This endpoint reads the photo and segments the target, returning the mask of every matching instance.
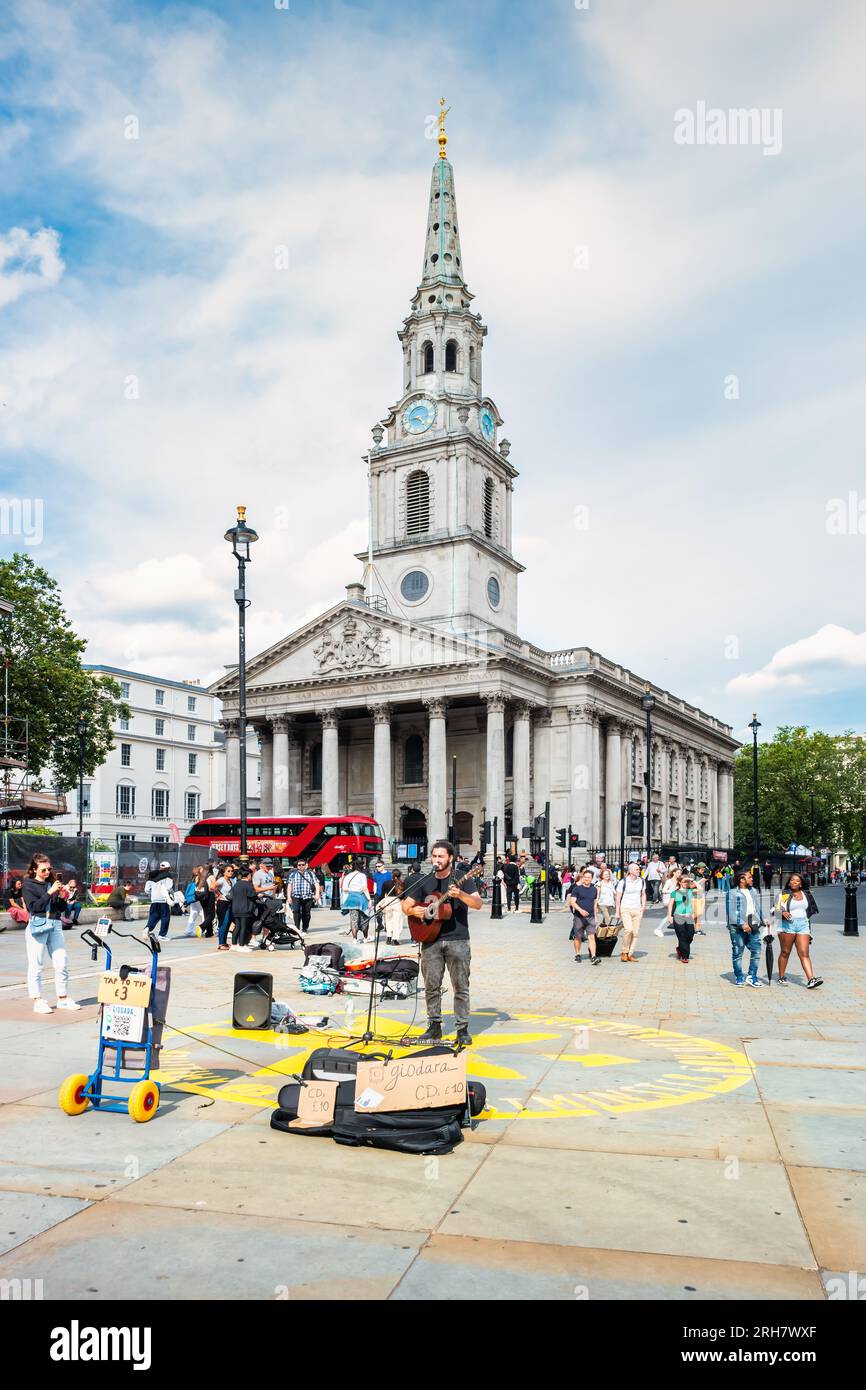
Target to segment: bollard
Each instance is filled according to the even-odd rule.
[[[849,880],[845,886],[845,905],[844,928],[843,935],[848,936],[859,936],[857,901],[857,882]]]
[[[332,878],[331,897],[330,905],[332,910],[339,910],[341,905],[340,888],[340,879],[335,873]]]
[[[492,888],[491,911],[491,920],[502,920],[503,916],[502,905],[502,883],[495,871]]]
[[[542,912],[542,887],[539,875],[532,883],[530,924],[539,924],[543,923],[544,919]]]

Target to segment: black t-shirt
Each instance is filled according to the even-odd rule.
[[[588,918],[584,917],[577,913],[573,913],[576,921],[586,922],[594,920],[594,911],[597,894],[595,885],[572,884],[569,890],[569,894],[583,911],[589,914]]]
[[[468,909],[467,905],[459,899],[451,899],[452,915],[450,919],[442,924],[440,935],[449,940],[469,940]],[[461,875],[453,871],[440,880],[434,871],[413,885],[409,894],[416,902],[422,902],[433,892],[447,892],[448,887]],[[474,878],[469,878],[461,886],[461,891],[471,894],[478,891],[477,883]]]
[[[505,882],[511,887],[516,887],[519,883],[520,875],[518,867],[514,862],[508,861],[502,865],[502,870]]]

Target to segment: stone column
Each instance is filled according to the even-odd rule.
[[[620,841],[622,768],[621,763],[621,723],[615,719],[608,719],[606,726],[605,824],[605,843],[609,846],[618,845]]]
[[[275,817],[282,817],[289,814],[289,733],[291,722],[290,716],[282,714],[273,718],[273,729],[272,812]]]
[[[590,840],[591,834],[593,781],[592,756],[592,731],[593,707],[587,704],[569,707],[570,739],[570,781],[569,814],[573,832],[580,838]]]
[[[521,847],[529,849],[521,837],[522,828],[529,824],[530,810],[530,743],[531,709],[528,704],[521,703],[516,706],[513,730],[513,776],[512,821],[514,835],[518,838]],[[499,844],[503,842],[503,835],[499,836]]]
[[[592,715],[592,763],[591,786],[591,823],[590,842],[591,846],[597,846],[601,840],[602,830],[601,791],[601,748],[600,741],[601,737],[599,711],[593,708]]]
[[[724,848],[730,848],[733,836],[732,815],[732,769],[730,764],[719,762],[717,777],[719,814],[718,839],[719,845]]]
[[[339,716],[335,710],[320,711],[322,727],[322,815],[327,816],[336,816],[340,815],[339,794],[339,734],[338,730]]]
[[[534,723],[534,772],[532,802],[532,818],[544,814],[545,805],[550,796],[551,772],[551,710],[542,709],[536,712]]]
[[[302,814],[303,799],[303,749],[297,723],[293,720],[288,732],[288,814],[292,816],[298,816]]]
[[[264,720],[255,725],[259,737],[260,753],[260,813],[262,817],[270,817],[274,814],[273,801],[273,733],[270,721]]]
[[[240,737],[239,722],[235,720],[223,720],[222,724],[226,738],[225,746],[226,764],[226,793],[225,800],[227,817],[236,817],[240,816]]]
[[[447,833],[448,814],[447,797],[446,715],[447,701],[441,698],[431,698],[423,701],[428,714],[428,801],[427,824],[428,844],[432,845],[435,840],[445,838]]]
[[[386,842],[393,836],[393,785],[390,707],[386,702],[370,706],[374,721],[374,767],[373,771],[374,793],[374,817],[382,825]],[[386,843],[384,852],[388,853],[388,847]]]
[[[504,723],[505,695],[496,692],[481,695],[487,707],[486,768],[486,815],[492,824],[494,817],[498,818],[500,845],[504,834],[505,818],[505,801],[504,792],[505,774]]]

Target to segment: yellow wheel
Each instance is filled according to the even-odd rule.
[[[88,1107],[90,1102],[85,1092],[90,1078],[85,1074],[71,1074],[61,1085],[58,1097],[60,1108],[69,1115],[77,1115],[83,1113]]]
[[[138,1122],[145,1122],[151,1119],[156,1112],[159,1102],[159,1086],[151,1080],[143,1080],[135,1085],[131,1090],[128,1101],[128,1110],[132,1119]]]

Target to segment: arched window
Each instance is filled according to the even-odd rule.
[[[455,373],[458,369],[458,346],[456,341],[452,339],[446,343],[445,354],[445,371]]]
[[[310,787],[311,791],[322,791],[322,747],[321,743],[315,743],[311,749],[310,762]]]
[[[672,843],[677,843],[678,839],[677,817],[674,813],[670,819],[670,838]]]
[[[430,486],[428,474],[422,470],[416,470],[408,476],[406,484],[406,531],[409,536],[425,534],[430,528]]]
[[[514,727],[512,724],[508,729],[505,736],[505,778],[513,777],[514,751]]]
[[[421,785],[423,781],[423,738],[417,734],[412,734],[406,740],[404,747],[404,772],[403,781],[405,785]]]
[[[483,495],[483,517],[484,533],[487,538],[494,538],[494,532],[495,514],[494,510],[495,486],[493,479],[487,476],[484,480]]]
[[[434,351],[433,344],[428,341],[422,347],[422,374],[429,374],[434,372]]]

